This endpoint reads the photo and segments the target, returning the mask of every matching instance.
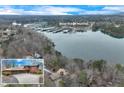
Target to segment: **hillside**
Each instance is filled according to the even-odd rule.
[[[8,36],[9,38],[8,40],[1,42],[0,55],[1,58],[44,58],[45,62],[45,68],[51,72],[45,71],[45,84],[40,86],[50,86],[52,87],[57,86],[61,86],[72,87],[72,86],[76,87],[81,86],[85,87],[86,86],[90,87],[97,86],[107,86],[105,87],[112,86],[124,86],[124,66],[120,64],[117,64],[113,65],[107,64],[107,62],[103,60],[92,60],[88,62],[83,61],[85,60],[74,58],[76,59],[70,59],[64,56],[59,52],[54,49],[54,45],[47,37],[42,34],[40,34],[29,29],[21,27],[17,27],[13,29],[17,30],[15,34],[11,34]],[[6,85],[9,86],[37,86],[35,85]],[[63,71],[63,74],[59,73],[59,69]],[[35,56],[36,52],[39,56],[40,54],[40,57]]]

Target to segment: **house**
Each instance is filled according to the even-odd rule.
[[[115,24],[113,25],[117,28],[121,26],[119,24]]]
[[[2,71],[4,75],[8,75],[22,73],[37,73],[39,70],[39,65],[29,65],[20,67],[7,68],[3,68],[3,69]]]
[[[34,58],[42,59],[42,57],[39,53],[35,52],[34,54]]]
[[[21,26],[22,24],[21,23],[13,22],[12,25],[15,26]]]
[[[25,68],[24,69],[29,71],[27,72],[33,73],[37,73],[39,70],[39,65],[37,65],[33,66],[35,65],[31,66],[28,65],[23,67]]]
[[[56,73],[52,73],[50,76],[50,79],[54,81],[55,80],[59,79],[60,77],[60,75]]]
[[[12,25],[15,26],[18,24],[15,22],[13,22]]]
[[[56,73],[60,75],[61,76],[67,75],[68,73],[66,70],[61,68],[62,69],[59,69]]]
[[[4,76],[5,75],[9,75],[21,73],[26,73],[30,72],[22,67],[15,67],[13,68],[3,68],[2,72]]]
[[[68,74],[68,72],[64,69],[60,68],[62,69],[60,69],[56,72],[51,74],[50,77],[51,81],[52,79],[53,81],[58,79],[62,77],[63,76],[69,75]]]
[[[12,30],[6,29],[7,30],[0,31],[0,42],[6,41],[9,40],[9,36],[15,33],[16,33],[16,32]]]

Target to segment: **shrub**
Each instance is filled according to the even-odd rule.
[[[64,87],[65,85],[65,81],[64,80],[60,80],[59,82],[60,86]]]
[[[124,67],[120,64],[116,64],[115,67],[118,71],[124,71]]]
[[[48,47],[44,47],[44,52],[47,53],[51,53],[51,46],[46,46]]]
[[[82,70],[79,75],[79,83],[82,84],[86,84],[87,82],[87,73],[86,72]]]
[[[100,72],[104,70],[106,65],[106,61],[102,60],[96,60],[98,61],[94,61],[92,65],[93,67],[93,69],[98,69]]]
[[[40,70],[35,74],[43,74],[42,70]]]

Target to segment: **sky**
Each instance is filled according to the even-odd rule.
[[[3,61],[4,64],[8,63],[6,64],[12,64],[10,65],[14,64],[16,67],[28,65],[34,65],[43,64],[43,62],[42,64],[43,60],[33,60],[19,59],[15,59],[13,60],[9,60],[5,61],[7,60]]]
[[[109,15],[120,14],[124,14],[124,4],[123,6],[121,5],[122,6],[117,5],[119,6],[108,5],[110,6],[102,5],[11,5],[5,6],[7,5],[1,5],[0,8],[0,15]]]

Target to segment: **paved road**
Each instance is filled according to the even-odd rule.
[[[12,84],[18,84],[19,83],[17,79],[18,78],[16,78],[13,76],[3,76],[2,79],[2,83],[9,84],[7,83]]]
[[[24,84],[39,84],[40,80],[39,82],[40,77],[43,77],[40,75],[30,74],[26,73],[28,74],[19,74],[13,75],[18,81],[19,83]]]

